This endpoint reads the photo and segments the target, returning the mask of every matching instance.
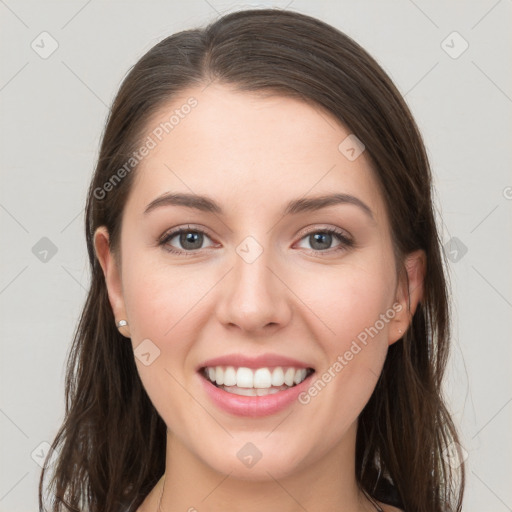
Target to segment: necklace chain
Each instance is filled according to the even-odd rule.
[[[166,474],[164,474],[164,479],[162,487],[162,490],[160,494],[160,498],[159,499],[157,512],[162,512],[161,509],[161,503],[165,486]]]

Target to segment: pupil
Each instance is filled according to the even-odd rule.
[[[201,236],[203,236],[199,233],[193,232],[188,232],[181,235],[180,240],[182,247],[190,249],[197,249],[201,247],[201,243],[202,241]],[[199,245],[193,246],[194,242],[197,244],[198,239],[200,241]],[[186,244],[192,244],[192,247],[191,247]]]
[[[329,248],[331,242],[332,236],[331,234],[325,233],[317,233],[311,236],[313,236],[313,241],[310,245],[315,249]],[[316,244],[320,243],[320,247],[315,247],[315,243]],[[324,245],[321,244],[323,243]]]

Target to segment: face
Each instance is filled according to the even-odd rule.
[[[127,319],[139,374],[152,402],[167,425],[178,450],[214,470],[245,479],[282,478],[334,454],[352,453],[358,416],[373,392],[390,344],[399,339],[407,326],[406,304],[395,269],[389,222],[378,186],[365,152],[355,159],[347,148],[349,132],[327,113],[295,99],[236,92],[222,85],[186,90],[148,122],[147,133],[157,144],[141,161],[122,217],[120,269],[103,247],[107,234],[101,227],[96,234],[96,246],[107,280],[110,300],[117,320]],[[198,100],[159,142],[154,131],[192,98]],[[189,194],[199,207],[194,207],[168,198],[170,194]],[[299,384],[283,389],[279,366],[287,378]],[[228,391],[207,381],[204,372],[211,377],[230,386]],[[337,194],[337,200],[315,203],[316,198]],[[262,458],[252,466],[247,456]],[[268,395],[268,385],[280,391]],[[233,391],[262,396],[240,396]]]

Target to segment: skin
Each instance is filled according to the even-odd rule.
[[[373,392],[390,345],[402,337],[423,294],[425,255],[422,250],[408,255],[405,262],[410,285],[396,274],[388,215],[366,152],[350,162],[337,148],[350,132],[329,114],[296,99],[236,92],[224,85],[213,84],[205,88],[190,88],[163,108],[148,122],[148,134],[193,95],[199,103],[141,162],[123,214],[120,262],[108,248],[108,232],[101,226],[95,233],[96,252],[105,275],[109,298],[116,320],[127,319],[129,326],[122,330],[135,348],[148,338],[161,352],[148,367],[135,358],[139,374],[151,400],[168,427],[165,481],[161,510],[236,511],[369,511],[376,510],[357,488],[355,477],[355,446],[357,418]],[[293,357],[308,363],[320,375],[348,350],[356,336],[399,303],[403,307],[306,406],[297,402],[277,414],[255,419],[234,416],[217,408],[204,392],[195,367],[211,357],[238,352],[252,356],[268,352]],[[289,200],[337,192],[354,195],[372,208],[373,220],[360,208],[351,204],[336,205],[317,211],[283,216],[282,211]],[[179,206],[164,206],[144,215],[145,206],[166,191],[209,195],[223,207],[224,216]],[[156,242],[167,230],[190,225],[208,232],[190,256],[169,253]],[[318,249],[310,235],[337,227],[354,240],[354,247],[346,247],[334,236]],[[248,235],[255,238],[264,251],[253,263],[246,263],[235,250]],[[248,441],[256,445],[263,457],[250,469],[236,455]],[[156,512],[164,481],[162,477],[138,511]],[[187,250],[176,236],[167,243],[183,253]],[[386,512],[398,509],[380,504]]]

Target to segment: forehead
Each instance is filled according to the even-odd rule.
[[[270,210],[299,197],[337,192],[355,195],[371,206],[378,217],[385,217],[384,206],[371,163],[364,151],[354,160],[354,152],[346,154],[346,147],[353,145],[356,151],[362,149],[354,146],[351,132],[330,114],[318,106],[290,97],[236,91],[232,88],[218,84],[186,89],[159,109],[146,123],[145,140],[151,140],[154,147],[140,162],[130,200],[142,209],[157,196],[165,192],[179,191],[214,196],[221,203],[239,214],[243,208],[252,206]]]

